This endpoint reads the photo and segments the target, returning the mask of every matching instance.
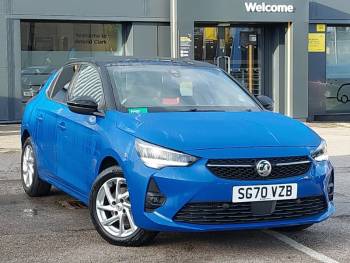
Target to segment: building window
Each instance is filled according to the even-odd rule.
[[[30,98],[46,80],[52,71],[59,68],[66,62],[73,59],[91,57],[98,58],[102,58],[106,56],[124,56],[123,25],[114,23],[60,22],[51,22],[21,21],[21,49],[22,71],[22,90],[24,99]]]
[[[327,45],[326,54],[326,80],[327,82],[326,87],[326,113],[350,113],[350,27],[344,26],[327,26],[326,47]]]

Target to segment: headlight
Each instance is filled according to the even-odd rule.
[[[318,147],[312,154],[312,158],[317,161],[323,161],[328,160],[327,147],[327,145],[325,141],[323,139],[321,143]]]
[[[169,166],[188,166],[195,162],[198,158],[189,155],[171,150],[158,146],[148,143],[139,139],[135,139],[135,145],[136,149],[139,156],[146,166],[153,168],[158,169]]]

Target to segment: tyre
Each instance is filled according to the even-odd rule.
[[[114,245],[123,246],[139,246],[147,243],[153,240],[157,233],[145,230],[140,228],[135,225],[132,214],[132,209],[127,184],[120,167],[114,166],[101,172],[95,182],[90,195],[89,207],[91,219],[97,231],[105,240]]]
[[[287,232],[297,232],[302,231],[312,226],[314,224],[306,224],[304,225],[300,225],[287,227],[279,228],[275,229],[278,231]]]
[[[27,138],[24,144],[22,149],[21,166],[21,179],[24,190],[29,196],[34,197],[44,196],[50,194],[51,185],[43,181],[39,177],[37,167],[36,159],[32,143],[30,138]]]

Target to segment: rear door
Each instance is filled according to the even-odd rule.
[[[72,64],[63,68],[58,74],[47,93],[47,99],[43,100],[36,108],[35,116],[36,120],[36,132],[35,137],[37,156],[37,164],[41,176],[46,177],[55,177],[57,173],[56,166],[57,158],[56,153],[57,149],[57,116],[64,107],[65,100],[68,87],[74,75],[74,69]]]
[[[58,130],[59,134],[58,139],[58,174],[74,192],[78,197],[85,198],[88,196],[90,189],[90,183],[94,176],[96,164],[95,154],[98,142],[98,132],[100,128],[100,118],[95,116],[89,116],[71,112],[67,106],[60,113],[58,120]],[[101,77],[98,70],[94,65],[88,64],[82,64],[69,89],[68,96],[68,101],[80,97],[89,97],[95,100],[98,104],[100,109],[104,107],[104,98]]]

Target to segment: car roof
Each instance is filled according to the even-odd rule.
[[[162,58],[150,58],[124,57],[108,57],[106,58],[85,58],[73,59],[69,60],[66,64],[77,63],[92,63],[101,66],[110,66],[117,65],[115,66],[138,65],[172,65],[181,66],[210,67],[214,68],[215,66],[211,64],[204,62],[197,61],[188,59],[184,59]]]

